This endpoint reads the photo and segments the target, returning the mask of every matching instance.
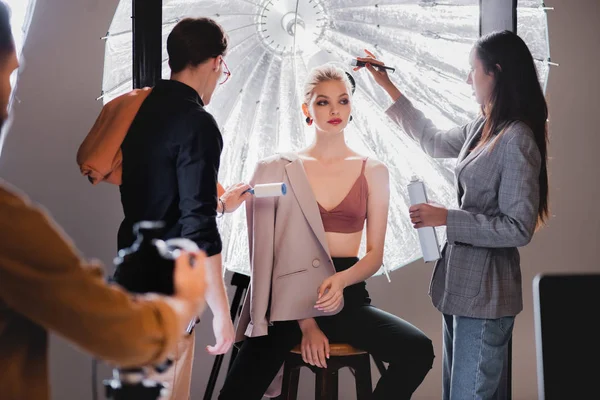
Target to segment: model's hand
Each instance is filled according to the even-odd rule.
[[[326,359],[329,358],[330,351],[328,338],[326,336],[321,330],[312,318],[312,323],[306,324],[300,324],[303,336],[302,335],[301,349],[303,361],[311,365],[320,367],[321,368],[327,368]]]
[[[443,206],[433,203],[423,203],[414,205],[409,208],[409,213],[411,221],[413,224],[414,228],[429,227],[436,227],[446,225],[447,223],[448,210]]]
[[[213,318],[213,330],[215,337],[217,343],[213,346],[207,346],[206,349],[208,353],[212,355],[225,354],[231,347],[235,339],[235,332],[232,321],[229,315],[215,315]]]
[[[343,275],[341,273],[337,273],[332,276],[325,279],[318,289],[318,299],[314,307],[322,311],[329,312],[334,312],[340,307],[343,299],[343,291],[346,285]]]
[[[228,187],[224,194],[220,198],[225,205],[225,213],[231,213],[238,209],[243,202],[252,196],[250,192],[245,193],[243,192],[251,188],[249,184],[243,183],[238,183],[234,185],[229,187]]]

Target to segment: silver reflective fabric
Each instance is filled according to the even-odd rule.
[[[456,195],[453,185],[453,160],[432,160],[384,115],[384,111],[391,103],[386,93],[375,84],[366,71],[352,72],[351,57],[364,55],[367,48],[397,70],[390,76],[404,94],[442,129],[467,122],[477,115],[478,108],[465,81],[469,70],[468,56],[479,30],[479,0],[298,0],[164,0],[163,25],[163,45],[172,28],[181,18],[205,16],[216,19],[228,32],[230,44],[225,60],[232,73],[228,83],[218,87],[208,108],[220,125],[225,141],[219,180],[225,186],[250,179],[257,161],[278,152],[299,150],[313,141],[314,130],[306,126],[301,110],[303,82],[310,68],[330,61],[353,74],[358,87],[353,98],[353,119],[346,130],[347,143],[356,151],[384,162],[390,170],[391,200],[384,261],[387,270],[392,271],[421,257],[418,237],[408,218],[409,203],[407,185],[412,175],[419,175],[426,183],[430,200],[451,207],[456,206]],[[131,0],[121,0],[107,36],[102,101],[106,102],[131,88]],[[219,220],[224,246],[224,264],[229,270],[249,274],[248,246],[245,212],[243,208]],[[539,61],[543,83],[547,77],[548,44],[545,14],[540,1],[519,1],[519,29]],[[163,78],[169,78],[168,60],[165,48],[163,54]],[[445,229],[437,229],[441,244],[445,236]],[[364,236],[361,255],[366,251]]]

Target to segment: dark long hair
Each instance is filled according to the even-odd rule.
[[[542,161],[539,179],[540,201],[538,211],[538,228],[546,222],[549,210],[548,201],[547,147],[548,137],[547,123],[548,115],[548,107],[538,77],[533,58],[526,44],[518,35],[510,31],[502,31],[489,34],[480,38],[475,45],[476,55],[482,63],[487,74],[493,73],[495,82],[489,103],[481,107],[486,119],[480,144],[484,144],[494,139],[496,134],[501,134],[508,125],[518,121],[525,123],[533,132],[535,140],[540,152]]]
[[[0,61],[5,62],[4,58],[14,50],[14,44],[10,22],[10,11],[8,7],[4,1],[0,0],[0,57],[3,59]]]

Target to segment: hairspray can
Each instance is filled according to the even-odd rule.
[[[425,262],[435,261],[441,258],[441,256],[438,241],[434,227],[423,227],[417,229],[422,253],[423,258]],[[424,182],[416,176],[413,176],[408,186],[408,190],[410,202],[411,205],[426,203],[428,202]]]

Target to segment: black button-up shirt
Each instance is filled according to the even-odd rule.
[[[124,216],[118,235],[118,249],[129,247],[135,239],[132,230],[135,223],[143,220],[162,221],[166,224],[164,238],[183,237],[191,239],[210,256],[221,253],[222,247],[221,239],[216,225],[217,189],[218,173],[223,142],[221,134],[213,117],[204,109],[202,100],[194,89],[180,82],[172,80],[162,80],[154,88],[139,110],[122,145],[123,163],[122,183],[120,187]]]

